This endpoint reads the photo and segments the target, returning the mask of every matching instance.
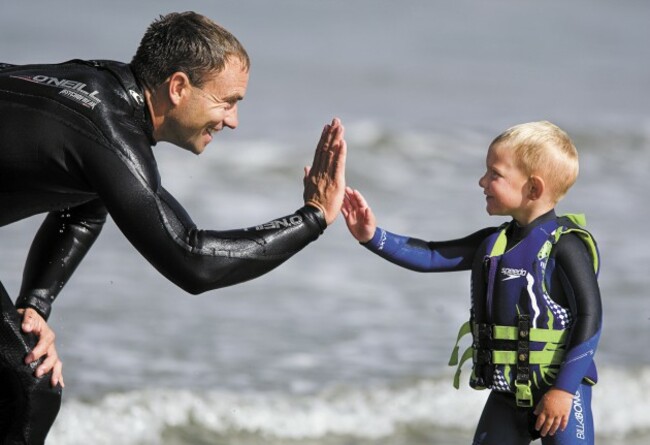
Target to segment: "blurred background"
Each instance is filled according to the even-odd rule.
[[[290,0],[90,2],[63,0],[55,2],[0,2],[0,63],[58,63],[72,58],[130,60],[148,24],[162,14],[190,9],[205,14],[237,35],[252,59],[249,88],[240,108],[240,128],[220,133],[200,158],[165,143],[155,147],[164,185],[183,204],[201,229],[226,229],[253,226],[294,211],[302,205],[302,167],[310,163],[322,126],[336,115],[343,120],[349,145],[347,184],[362,191],[385,229],[430,240],[453,239],[505,220],[487,216],[478,180],[483,173],[487,146],[496,135],[514,124],[546,118],[569,132],[580,152],[581,172],[577,183],[558,207],[558,213],[584,213],[602,253],[601,289],[605,310],[604,328],[596,359],[602,379],[593,392],[596,427],[601,443],[640,444],[650,440],[650,355],[646,346],[650,329],[648,211],[645,185],[650,164],[650,27],[650,4],[642,0],[460,1],[331,0],[324,2]],[[271,274],[234,287],[191,297],[165,280],[132,248],[111,221],[57,301],[50,322],[56,332],[66,383],[63,408],[50,435],[49,444],[313,444],[469,444],[487,393],[451,388],[452,369],[445,366],[459,326],[469,315],[469,273],[419,274],[396,267],[367,252],[354,241],[340,218],[321,238]],[[13,297],[18,293],[24,260],[42,215],[0,229],[0,278]]]

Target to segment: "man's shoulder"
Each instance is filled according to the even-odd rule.
[[[121,86],[117,76],[112,72],[124,69],[125,64],[117,62],[101,61],[70,60],[66,62],[55,64],[43,64],[13,65],[5,63],[0,75],[4,80],[2,84],[3,88],[34,97],[40,97],[61,102],[64,105],[73,106],[81,111],[94,109],[105,101],[111,101],[111,96],[120,95]]]
[[[37,110],[43,115],[49,114],[61,120],[77,122],[77,127],[99,135],[111,146],[145,147],[153,145],[152,132],[147,113],[143,90],[138,84],[128,64],[111,60],[84,60],[77,59],[55,64],[9,65],[0,72],[0,94],[8,97],[10,101],[18,102]]]

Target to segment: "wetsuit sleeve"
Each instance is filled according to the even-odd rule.
[[[31,307],[46,319],[50,316],[52,303],[92,245],[98,236],[106,219],[106,209],[100,201],[95,200],[80,206],[62,211],[49,213],[42,224],[33,241],[25,265],[21,289],[16,302],[16,307],[21,308]]]
[[[453,240],[437,242],[408,237],[392,233],[378,227],[372,239],[363,245],[369,250],[389,261],[402,267],[419,272],[442,272],[468,270],[472,268],[472,263],[478,247],[488,235],[494,232],[498,228],[487,228],[476,232],[464,238]]]
[[[592,260],[585,245],[577,235],[570,233],[560,238],[555,250],[556,268],[575,321],[571,329],[571,334],[567,346],[567,352],[556,381],[555,386],[573,394],[586,376],[595,382],[597,378],[595,374],[593,359],[601,333],[602,321],[602,306],[600,292]]]
[[[107,149],[95,154],[86,161],[86,169],[92,173],[88,178],[104,203],[111,217],[133,246],[163,275],[189,293],[195,294],[253,279],[275,268],[320,236],[326,226],[322,212],[314,207],[306,206],[289,215],[245,229],[231,230],[199,230],[187,213],[175,199],[161,187],[156,171],[147,171],[118,153]]]

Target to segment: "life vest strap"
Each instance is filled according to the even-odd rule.
[[[476,338],[480,331],[484,336],[486,332],[492,340],[511,340],[515,341],[521,339],[519,326],[481,325],[467,320],[459,329],[456,342],[452,351],[448,365],[457,367],[453,381],[454,388],[458,389],[460,385],[460,375],[463,364],[471,358],[475,362],[494,364],[515,365],[520,361],[516,350],[481,350],[475,346],[477,342],[467,347],[459,358],[460,349],[459,344],[462,338],[471,332]],[[547,343],[543,351],[528,351],[528,363],[534,365],[559,365],[562,361],[564,354],[564,350],[557,347],[564,344],[568,334],[568,330],[562,330],[530,328],[528,333],[529,341],[534,342]],[[521,391],[524,398],[526,391],[522,387]]]
[[[531,328],[529,332],[529,338],[531,342],[539,342],[561,344],[566,340],[567,334],[567,330],[542,329],[538,328]],[[492,338],[496,340],[517,340],[521,337],[517,326],[502,326],[494,325],[492,328]]]
[[[459,389],[460,383],[460,376],[462,367],[465,362],[471,358],[473,358],[474,350],[471,346],[466,349],[462,355],[460,360],[458,363],[456,371],[454,375],[453,386],[457,389]]]
[[[454,366],[458,364],[458,360],[459,346],[460,340],[466,335],[472,331],[471,324],[469,320],[461,326],[458,333],[456,342],[453,349],[448,365],[450,366]]]
[[[563,350],[549,350],[547,351],[528,351],[528,363],[532,365],[557,365],[561,364],[563,358],[564,352]],[[517,364],[519,359],[517,351],[492,351],[491,355],[492,359],[491,363],[497,365],[501,364],[506,365],[513,365]]]

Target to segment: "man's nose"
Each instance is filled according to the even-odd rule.
[[[234,105],[228,112],[224,120],[224,125],[232,129],[235,129],[238,125],[238,109],[237,105]]]

